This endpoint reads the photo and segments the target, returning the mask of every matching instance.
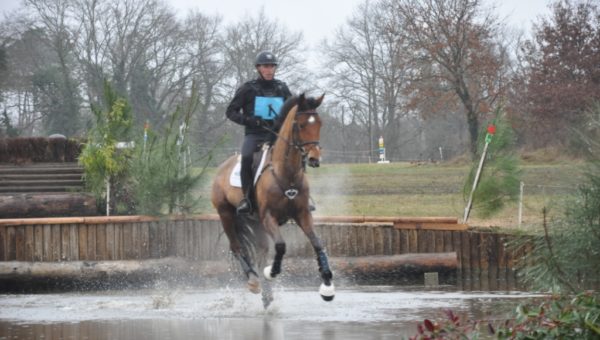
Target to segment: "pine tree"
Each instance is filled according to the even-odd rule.
[[[132,123],[132,115],[131,108],[126,100],[116,94],[109,82],[105,80],[104,89],[104,105],[92,105],[92,111],[95,117],[95,125],[88,131],[87,141],[78,160],[84,166],[86,187],[93,192],[99,201],[110,200],[113,195],[109,194],[110,183],[115,183],[127,174],[127,159],[131,151],[125,149],[117,150],[117,143],[123,141],[129,141]]]
[[[574,293],[590,288],[598,288],[600,284],[600,221],[600,142],[600,104],[596,103],[585,115],[585,122],[574,133],[588,156],[587,169],[584,182],[580,185],[575,196],[566,200],[564,215],[549,221],[545,218],[541,231],[531,236],[522,238],[516,242],[515,246],[532,245],[532,250],[519,263],[524,280],[533,288]]]
[[[195,159],[190,149],[190,140],[188,135],[191,117],[195,111],[191,104],[197,101],[192,97],[187,102],[187,106],[183,108],[179,107],[171,116],[170,123],[160,135],[150,130],[137,140],[133,156],[129,162],[131,178],[130,184],[136,211],[141,214],[158,215],[165,213],[192,213],[200,198],[194,196],[194,192],[203,177],[204,172],[212,157],[210,152]],[[195,167],[199,162],[204,162],[200,167]]]

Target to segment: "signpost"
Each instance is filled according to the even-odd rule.
[[[389,160],[386,160],[385,155],[385,149],[383,136],[380,136],[379,141],[379,161],[376,163],[383,164],[389,163]]]

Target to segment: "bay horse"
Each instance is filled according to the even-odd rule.
[[[252,216],[236,215],[236,208],[243,196],[241,189],[230,184],[230,175],[238,160],[238,156],[233,156],[220,165],[212,185],[212,202],[220,217],[225,234],[228,238],[231,251],[240,264],[248,280],[247,285],[251,292],[260,293],[262,282],[263,304],[266,309],[273,299],[269,281],[281,273],[282,260],[286,250],[286,244],[278,228],[291,219],[301,228],[314,249],[322,282],[319,289],[320,296],[326,301],[334,300],[335,291],[327,255],[320,239],[313,230],[313,220],[309,205],[309,184],[305,174],[305,163],[314,168],[319,166],[321,149],[319,143],[322,122],[316,109],[322,102],[324,95],[317,98],[307,97],[302,94],[288,99],[281,108],[278,119],[283,121],[275,142],[268,152],[267,160],[262,168],[257,170],[262,173],[255,186],[254,195],[256,209]],[[275,254],[272,264],[263,269],[264,279],[260,280],[255,267],[265,264],[269,245],[268,236],[274,241]]]

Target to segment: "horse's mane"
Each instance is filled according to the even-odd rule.
[[[279,114],[274,123],[276,130],[279,130],[282,126],[289,112],[298,102],[299,96],[293,96],[289,98],[288,98],[283,105],[280,110]]]

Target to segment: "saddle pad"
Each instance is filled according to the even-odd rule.
[[[234,187],[240,187],[241,189],[241,174],[240,176],[241,170],[241,156],[238,156],[237,161],[232,170],[230,176],[230,185]]]
[[[237,187],[241,188],[241,156],[238,155],[236,163],[231,172],[230,177],[230,186]],[[261,159],[254,178],[253,184],[255,185],[262,172],[261,170],[263,167],[267,157],[268,151],[268,147],[263,147]]]

